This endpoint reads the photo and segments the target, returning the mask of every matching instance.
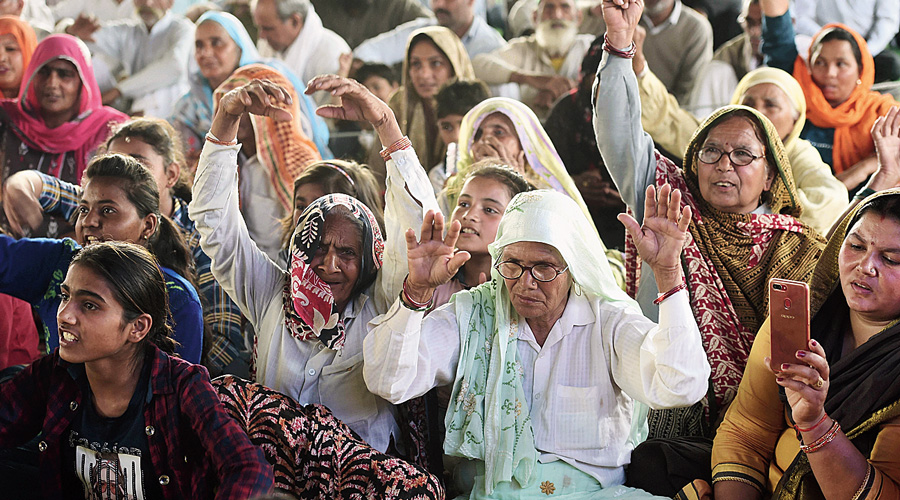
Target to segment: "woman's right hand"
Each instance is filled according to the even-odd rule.
[[[39,202],[39,198],[43,189],[43,183],[37,171],[25,170],[16,173],[9,177],[3,187],[3,194],[2,198],[4,210],[14,236],[21,237],[28,236],[30,232],[40,226],[43,220],[43,211]]]
[[[470,258],[470,253],[463,251],[456,251],[455,247],[461,228],[459,221],[452,222],[444,237],[444,218],[441,213],[429,210],[424,217],[421,229],[421,238],[417,241],[415,233],[411,228],[406,231],[407,252],[409,271],[407,283],[411,297],[416,301],[427,302],[431,298],[434,288],[450,281],[456,274],[462,265]]]
[[[320,75],[310,81],[305,92],[309,94],[319,91],[325,91],[341,99],[341,105],[328,105],[320,106],[317,110],[317,114],[325,118],[352,121],[365,121],[372,124],[384,146],[389,146],[400,140],[403,136],[393,112],[387,104],[376,96],[363,85],[355,80],[337,75]]]
[[[894,105],[885,115],[880,117],[874,122],[871,132],[875,146],[878,166],[867,186],[877,191],[900,186],[900,107]]]
[[[269,81],[255,79],[240,87],[233,89],[225,94],[218,103],[210,130],[211,134],[221,141],[230,142],[236,138],[241,117],[246,113],[269,117],[276,121],[289,121],[293,119],[292,114],[286,108],[292,104],[292,98],[287,90]]]

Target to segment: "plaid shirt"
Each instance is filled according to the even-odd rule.
[[[150,386],[143,414],[151,461],[144,465],[149,480],[158,481],[165,499],[245,499],[271,491],[274,479],[272,468],[238,423],[227,414],[210,382],[206,368],[167,355],[152,345],[146,361],[151,364]],[[79,405],[88,404],[68,369],[69,364],[61,360],[57,351],[36,361],[15,377],[0,386],[0,449],[21,445],[40,432],[42,438],[38,446],[42,497],[47,498],[62,498],[62,472],[66,430],[71,426]]]
[[[208,350],[206,365],[215,376],[228,373],[247,378],[249,373],[250,352],[246,349],[242,329],[242,316],[238,307],[227,295],[211,272],[211,260],[202,250],[200,244],[200,236],[188,214],[187,204],[182,200],[173,196],[173,213],[171,218],[180,229],[193,255],[200,296],[204,297],[203,304],[204,322],[210,326],[213,334]],[[45,213],[59,215],[69,220],[76,209],[81,197],[81,188],[51,176],[41,173],[43,188],[39,201]]]

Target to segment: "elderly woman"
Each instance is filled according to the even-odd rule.
[[[898,339],[900,304],[897,264],[900,241],[900,193],[897,189],[880,192],[863,201],[836,229],[811,280],[811,339],[807,349],[796,352],[796,362],[772,367],[769,361],[771,336],[767,322],[757,336],[739,392],[719,429],[713,449],[713,476],[715,495],[719,498],[760,498],[774,494],[773,498],[897,498],[900,494],[900,459],[897,454],[900,390],[900,345]],[[894,140],[895,155],[900,141]]]
[[[752,107],[767,117],[773,124],[784,145],[803,211],[799,218],[822,234],[826,233],[847,207],[847,188],[836,178],[813,145],[800,136],[806,124],[807,105],[802,88],[791,75],[779,69],[766,67],[751,71],[739,81],[730,103]],[[677,101],[649,69],[642,70],[633,64],[639,83],[642,124],[657,144],[680,159],[701,121],[680,106]]]
[[[386,195],[386,230],[391,244],[386,247],[377,222],[370,210],[357,200],[342,194],[329,194],[312,202],[302,213],[291,241],[290,263],[287,271],[274,263],[252,241],[240,212],[237,187],[238,132],[243,115],[248,113],[281,123],[292,118],[283,107],[291,102],[287,90],[266,81],[252,80],[222,95],[198,167],[189,211],[201,236],[201,246],[212,259],[214,275],[257,332],[255,354],[256,380],[305,404],[323,404],[377,450],[384,452],[392,441],[401,442],[393,405],[368,391],[362,377],[362,342],[367,333],[367,323],[385,310],[400,291],[403,275],[397,270],[403,262],[403,229],[422,220],[424,209],[436,209],[430,182],[388,106],[355,81],[327,75],[312,80],[308,92],[324,90],[342,98],[342,107],[326,107],[319,111],[325,117],[373,122],[386,149],[389,189]]]
[[[627,226],[647,262],[656,270],[657,285],[668,292],[660,301],[661,321],[658,326],[643,316],[636,304],[617,287],[606,259],[595,252],[601,240],[572,199],[556,191],[542,190],[518,194],[508,205],[490,250],[493,263],[490,282],[454,295],[449,303],[424,316],[438,286],[449,281],[470,255],[453,249],[462,226],[454,220],[444,237],[443,215],[427,213],[418,241],[412,228],[406,234],[409,270],[402,293],[364,341],[364,373],[368,387],[395,404],[419,396],[434,387],[453,383],[444,449],[447,454],[464,459],[454,475],[464,479],[458,488],[472,493],[466,497],[537,498],[540,494],[577,495],[570,498],[595,498],[597,494],[620,498],[647,498],[648,494],[621,487],[633,442],[630,433],[635,399],[656,408],[689,405],[703,397],[709,372],[683,283],[679,257],[692,209],[680,209],[680,193],[664,185],[657,196],[653,187],[648,188],[647,217],[642,228],[629,217]]]
[[[864,38],[845,25],[833,23],[825,26],[813,39],[807,57],[799,56],[794,40],[794,31],[788,7],[790,0],[761,0],[760,4],[764,12],[763,49],[769,65],[791,72],[800,84],[807,101],[807,124],[801,135],[817,148],[825,162],[832,166],[836,176],[851,190],[855,191],[876,169],[876,162],[870,130],[875,120],[897,103],[894,98],[871,90],[874,79],[874,63]]]
[[[112,125],[126,120],[127,116],[111,108],[102,106],[100,92],[95,80],[89,52],[83,42],[69,35],[53,35],[46,38],[37,46],[23,77],[19,100],[0,101],[0,128],[2,132],[2,173],[0,179],[4,180],[14,173],[26,169],[35,169],[73,183],[80,183],[82,175],[97,148],[108,136]],[[53,217],[48,217],[42,226],[30,235],[56,237],[71,232],[71,227],[66,221]]]
[[[256,63],[263,63],[277,70],[288,78],[299,93],[304,87],[303,82],[285,65],[276,59],[265,59],[260,56],[247,30],[236,17],[226,12],[210,11],[200,16],[196,23],[194,56],[198,69],[190,75],[190,91],[176,103],[171,121],[179,130],[186,144],[186,154],[192,167],[196,165],[196,160],[203,145],[203,137],[209,129],[213,114],[214,92],[223,83],[240,67]],[[330,158],[328,150],[329,131],[323,120],[314,113],[315,103],[307,96],[298,93],[298,103],[301,113],[298,117],[306,135],[312,139],[320,153]]]
[[[606,50],[598,71],[594,123],[600,149],[626,203],[640,221],[646,186],[666,182],[684,191],[683,202],[694,209],[682,265],[689,270],[687,284],[691,292],[691,303],[713,371],[711,397],[695,408],[650,415],[652,436],[707,435],[713,430],[720,411],[734,398],[756,332],[767,316],[768,304],[766,289],[769,279],[775,277],[806,281],[824,244],[816,232],[796,218],[801,209],[786,155],[778,135],[770,121],[754,109],[736,105],[720,109],[703,123],[686,150],[684,171],[654,151],[653,141],[641,128],[637,82],[627,53],[642,7],[640,2],[615,1],[626,4],[604,3],[604,15],[608,26]],[[632,252],[627,252],[628,288],[650,318],[656,315],[653,300],[660,291],[650,278],[652,270],[640,264]]]

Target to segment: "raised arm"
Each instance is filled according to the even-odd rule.
[[[639,221],[643,218],[644,192],[647,186],[653,184],[656,165],[654,146],[651,138],[641,127],[641,108],[637,82],[630,59],[603,53],[595,84],[593,122],[598,145],[605,163],[624,201],[635,213]],[[611,46],[616,49],[626,50],[633,42],[635,29],[640,18],[642,6],[638,2],[623,0],[604,0],[602,6],[607,28],[607,37]]]
[[[789,11],[789,0],[761,0],[760,4],[763,15],[761,52],[763,52],[766,65],[778,68],[792,74],[794,63],[798,54],[794,38],[795,33]]]
[[[385,232],[386,245],[383,257],[383,265],[375,284],[375,303],[377,313],[384,313],[399,294],[403,280],[407,273],[406,247],[402,244],[407,228],[421,228],[427,210],[439,211],[437,201],[426,172],[408,141],[405,141],[393,112],[388,105],[376,97],[362,85],[353,80],[333,75],[326,75],[315,78],[310,82],[307,92],[326,91],[341,99],[340,105],[324,106],[317,111],[321,116],[370,122],[374,126],[385,151],[389,155],[386,161]]]

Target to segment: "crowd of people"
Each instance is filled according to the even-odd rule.
[[[900,420],[900,101],[900,0],[697,0],[27,0],[0,5],[0,482],[4,497],[85,499],[458,498],[900,499],[900,460],[893,435]],[[809,320],[805,346],[776,364],[771,355],[786,333],[770,323],[771,311],[793,308]],[[773,278],[806,284],[809,303],[769,300]]]

